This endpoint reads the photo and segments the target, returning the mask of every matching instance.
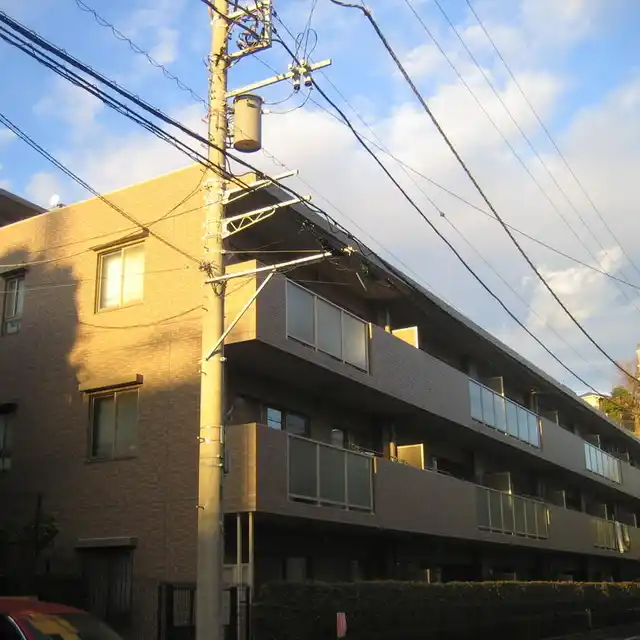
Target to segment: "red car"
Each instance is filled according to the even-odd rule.
[[[42,602],[36,599],[26,598],[0,597],[0,640],[123,640],[120,636],[103,623],[86,612],[62,605]]]

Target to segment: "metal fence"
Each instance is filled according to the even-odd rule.
[[[544,539],[548,538],[549,532],[549,512],[546,504],[532,499],[517,496],[483,487],[477,487],[477,508],[478,528],[498,533]]]
[[[159,586],[158,595],[158,640],[195,640],[196,606],[196,586],[192,583],[163,583]],[[223,601],[224,605],[223,610],[225,617],[225,640],[249,640],[251,632],[250,588],[243,585],[225,589]]]
[[[289,496],[293,499],[357,510],[373,511],[373,467],[372,456],[289,435],[288,448]]]

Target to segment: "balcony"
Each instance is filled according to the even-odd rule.
[[[419,469],[383,458],[373,457],[298,437],[263,425],[249,424],[229,427],[227,431],[228,473],[225,484],[224,504],[226,512],[251,511],[304,520],[318,520],[348,526],[371,527],[382,531],[411,533],[453,539],[503,544],[565,552],[640,559],[640,529],[622,526],[587,514],[544,503],[534,499],[504,493],[432,471]],[[616,526],[629,544],[621,551]]]
[[[587,457],[584,441],[555,423],[532,412],[473,380],[457,369],[374,325],[368,325],[345,310],[304,289],[281,275],[275,275],[230,333],[227,342],[228,355],[237,365],[286,384],[298,384],[302,379],[306,385],[322,388],[325,394],[337,394],[372,412],[392,413],[405,410],[408,405],[447,419],[462,437],[472,432],[493,438],[586,478],[615,487],[634,498],[640,495],[640,470],[624,462],[612,463],[609,458]],[[228,322],[242,309],[261,283],[262,274],[247,276],[225,299]],[[253,265],[244,263],[233,267],[245,271]],[[307,310],[299,318],[293,308]],[[325,318],[333,329],[323,330]]]
[[[633,550],[637,555],[638,550],[637,541],[638,530],[625,524],[593,517],[592,520],[594,543],[595,547],[621,553],[627,553]]]
[[[239,367],[245,366],[257,373],[289,383],[303,380],[308,384],[350,397],[352,401],[373,411],[393,412],[401,408],[401,403],[413,405],[463,425],[470,423],[467,395],[467,376],[463,373],[379,327],[365,322],[348,311],[278,274],[273,277],[231,330],[226,341],[228,352]],[[226,323],[230,324],[262,283],[264,273],[239,277],[240,282],[225,298]],[[254,263],[244,263],[228,268],[243,271],[253,268]]]
[[[537,448],[541,448],[540,423],[538,416],[532,412],[488,388],[474,380],[469,379],[469,392],[472,418],[516,439]]]
[[[599,448],[587,442],[584,442],[585,462],[587,470],[621,485],[621,478],[620,461],[612,455],[605,452]]]
[[[288,494],[290,499],[297,501],[324,506],[330,506],[367,512],[373,512],[373,462],[370,456],[302,438],[288,435]]]
[[[291,281],[287,281],[286,294],[286,329],[287,337],[297,340],[315,349],[364,371],[368,371],[368,324],[345,310]]]
[[[549,535],[550,516],[548,507],[545,503],[528,498],[517,496],[483,487],[476,486],[477,508],[477,520],[479,529],[507,535],[527,537],[537,539],[547,539]]]

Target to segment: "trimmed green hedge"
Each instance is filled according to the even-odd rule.
[[[405,582],[371,582],[329,585],[316,583],[297,584],[289,583],[265,585],[260,591],[253,607],[253,628],[256,640],[329,640],[336,637],[336,612],[346,612],[349,640],[451,640],[494,637],[499,638],[538,639],[603,627],[640,621],[640,583],[501,582],[429,584]]]

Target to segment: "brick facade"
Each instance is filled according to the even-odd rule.
[[[24,309],[20,333],[0,336],[0,402],[17,404],[11,472],[0,475],[0,491],[14,516],[23,520],[33,517],[33,496],[42,492],[44,512],[54,515],[60,528],[51,565],[54,571],[77,571],[77,539],[129,536],[137,539],[134,565],[138,594],[134,625],[136,638],[154,637],[156,583],[161,580],[194,580],[195,556],[200,336],[202,280],[197,263],[162,243],[156,233],[196,258],[202,254],[202,169],[194,166],[108,195],[109,199],[150,228],[150,233],[141,239],[145,252],[144,301],[126,308],[96,312],[96,288],[99,248],[140,233],[140,229],[101,201],[92,199],[0,228],[0,264],[7,268],[27,262]],[[79,387],[106,380],[125,380],[133,374],[141,374],[137,455],[131,459],[89,462],[89,403]]]

